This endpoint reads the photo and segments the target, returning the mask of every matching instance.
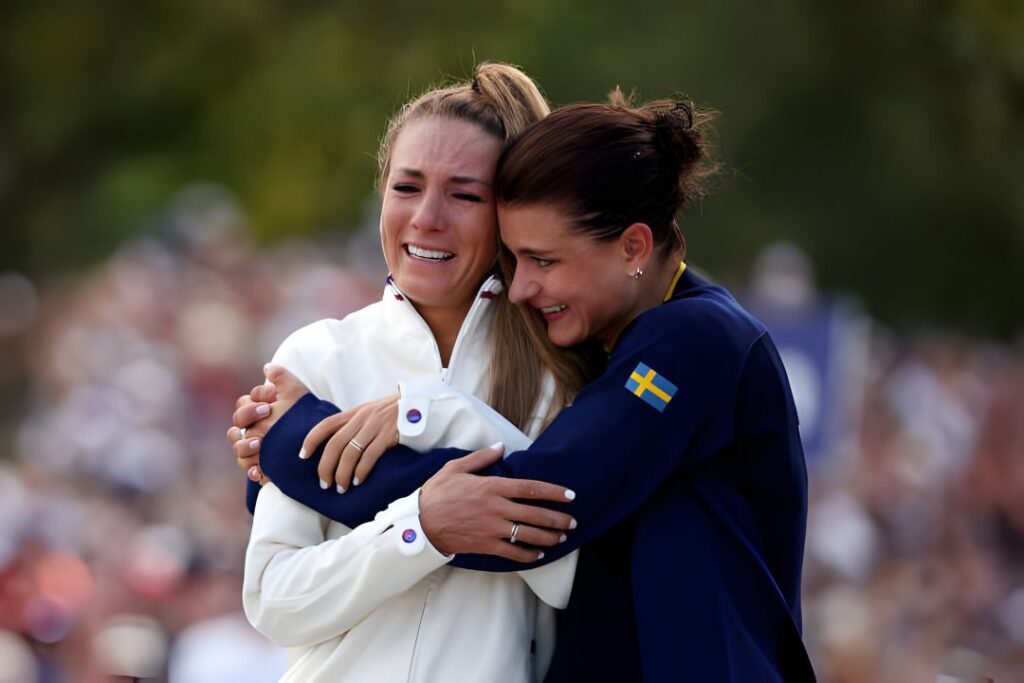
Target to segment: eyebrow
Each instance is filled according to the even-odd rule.
[[[449,181],[459,184],[480,184],[491,188],[491,184],[480,179],[470,176],[457,175],[449,177]],[[420,179],[425,179],[425,174],[421,171],[417,169],[407,168],[399,168],[397,172],[404,174]]]
[[[513,250],[513,253],[517,256],[544,258],[553,253],[551,250],[541,250],[529,248],[521,248],[523,249]]]

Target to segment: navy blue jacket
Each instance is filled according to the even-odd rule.
[[[806,522],[807,478],[794,404],[783,366],[766,330],[723,289],[706,283],[687,269],[668,302],[643,313],[624,330],[610,356],[606,371],[575,398],[528,450],[513,453],[480,474],[543,480],[574,489],[576,501],[550,506],[572,514],[580,523],[567,542],[547,550],[542,565],[582,547],[577,575],[569,605],[559,616],[557,647],[546,681],[811,681],[815,678],[801,639],[800,580]],[[449,460],[467,453],[452,448],[420,454],[399,446],[382,457],[366,481],[343,495],[318,488],[317,456],[302,461],[296,455],[308,429],[338,409],[308,394],[280,419],[264,440],[260,462],[267,475],[288,495],[351,527],[367,521],[388,502],[412,492]],[[525,566],[493,556],[455,556],[453,566],[488,571],[516,571]]]

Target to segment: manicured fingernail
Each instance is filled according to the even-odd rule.
[[[320,478],[319,482],[321,489],[327,490],[328,486],[328,482]]]
[[[573,517],[570,522],[569,529],[572,530],[577,528],[578,524],[577,520]]]
[[[253,466],[248,469],[247,474],[248,478],[253,481],[258,481],[261,475],[260,470],[258,466]]]
[[[490,448],[495,450],[502,449],[504,446],[503,442],[499,441],[491,445]]]
[[[537,560],[543,559],[545,555],[545,553],[543,552],[539,552],[537,558]]]
[[[260,443],[259,439],[252,439],[249,443],[249,447],[252,449],[256,449],[259,448]]]
[[[342,494],[343,494],[347,491],[341,485],[337,485],[336,487],[337,493]]]
[[[272,369],[272,363],[268,363],[263,366],[263,370],[265,373],[270,371],[271,367]]]
[[[357,477],[353,477],[352,481],[352,485],[354,486],[358,486],[360,483],[360,479]]]
[[[567,535],[563,533],[564,534],[561,534],[559,539],[559,543],[564,543],[567,539]]]
[[[270,411],[270,405],[262,404],[256,407],[256,413],[260,416],[265,416],[269,415]]]
[[[297,456],[301,459],[308,459],[309,455],[307,453],[304,448],[301,448]]]
[[[564,494],[566,499],[569,500],[574,500],[576,496],[575,492],[572,490],[567,489]]]

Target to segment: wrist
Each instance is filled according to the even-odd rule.
[[[429,505],[429,492],[423,486],[419,491],[418,505],[419,509],[419,523],[423,534],[428,542],[440,553],[447,556],[451,556],[455,554],[444,546],[441,533],[437,526]],[[427,498],[425,510],[425,495]]]

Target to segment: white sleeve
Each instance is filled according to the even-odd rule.
[[[400,382],[399,421],[399,443],[421,452],[440,447],[449,447],[474,450],[486,447],[498,441],[504,442],[506,454],[528,448],[533,441],[500,414],[475,396],[446,384],[434,381]],[[578,550],[559,560],[539,568],[518,572],[540,599],[552,606],[561,609],[567,605],[573,584],[578,555]]]
[[[263,487],[257,502],[250,540],[246,554],[243,588],[243,605],[246,616],[257,630],[277,645],[291,647],[318,642],[343,634],[387,599],[401,593],[450,560],[431,546],[419,525],[418,492],[394,502],[371,522],[363,524],[336,539],[326,539],[327,519],[309,508],[287,497],[272,483]]]

